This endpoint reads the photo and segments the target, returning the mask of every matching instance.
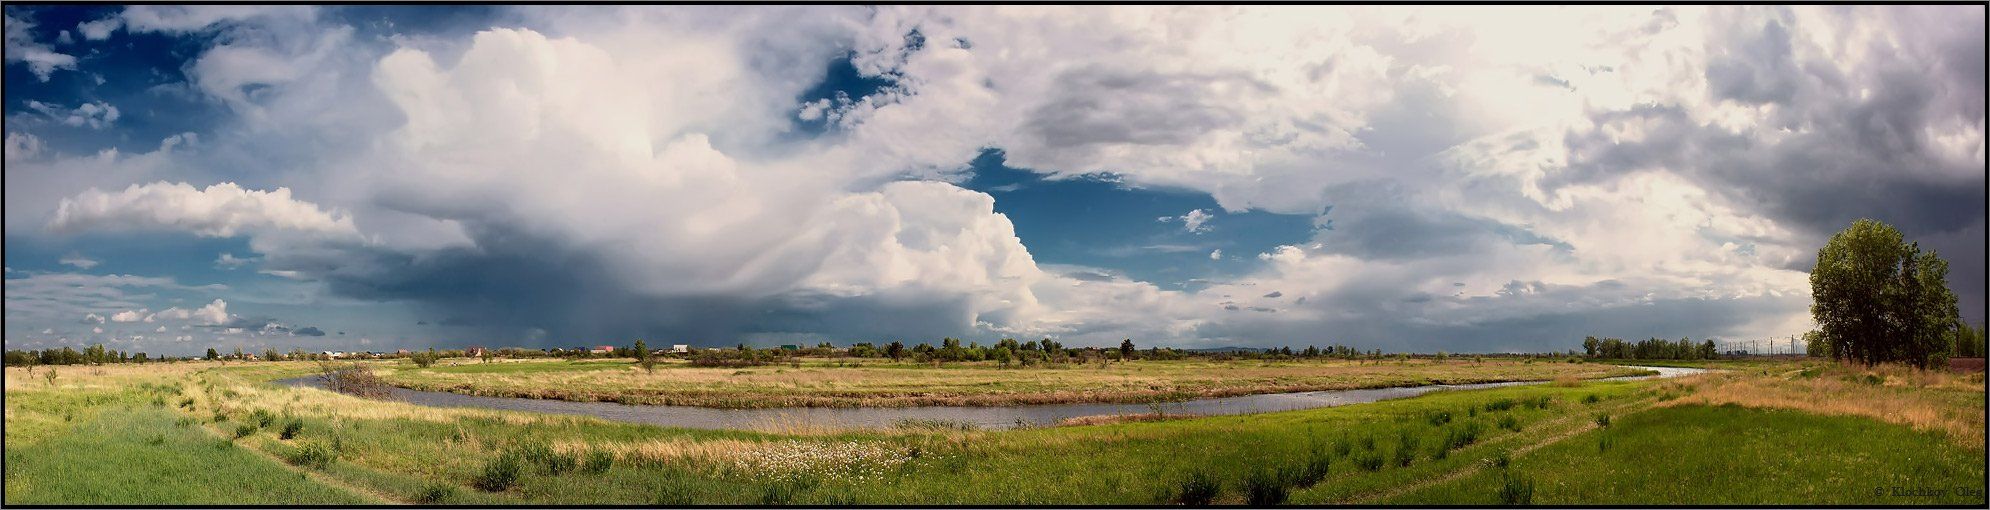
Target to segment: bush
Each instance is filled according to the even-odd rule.
[[[301,420],[293,419],[285,423],[280,432],[279,437],[281,439],[287,440],[295,438],[301,431],[302,425]]]
[[[1354,458],[1356,465],[1367,471],[1379,471],[1384,464],[1384,460],[1380,454],[1375,452],[1370,452]]]
[[[356,363],[340,364],[321,362],[320,367],[319,379],[325,389],[366,398],[383,399],[391,395],[391,385],[371,371]]]
[[[332,447],[320,442],[311,442],[302,445],[285,457],[290,464],[323,470],[336,460],[337,454],[336,450]]]
[[[1477,422],[1468,422],[1447,432],[1446,442],[1440,450],[1458,449],[1475,443],[1483,432],[1484,426]],[[1509,415],[1506,419],[1512,419]]]
[[[422,504],[437,504],[447,500],[453,498],[456,492],[456,486],[445,484],[434,483],[424,486],[415,498],[415,502]]]
[[[1194,506],[1206,506],[1219,496],[1221,491],[1220,486],[1211,474],[1202,470],[1192,471],[1181,483],[1175,499],[1177,503]]]
[[[1427,414],[1425,418],[1428,423],[1433,426],[1441,426],[1452,422],[1452,415],[1447,411],[1435,411]]]
[[[1254,506],[1269,506],[1282,504],[1288,496],[1288,488],[1278,474],[1269,469],[1261,468],[1251,473],[1243,482],[1243,491],[1246,497],[1247,504]]]
[[[238,426],[234,433],[234,438],[243,438],[253,434],[259,429],[252,424],[245,423]]]
[[[531,443],[519,447],[519,452],[523,457],[525,461],[539,466],[545,475],[558,475],[574,469],[578,464],[578,460],[575,454],[556,452],[544,443]]]
[[[1520,426],[1517,419],[1510,415],[1504,415],[1499,419],[1497,424],[1499,428],[1517,432],[1521,430]]]
[[[1310,453],[1298,469],[1294,472],[1293,485],[1304,487],[1310,486],[1325,478],[1328,474],[1331,466],[1331,457],[1324,449],[1316,447]]]
[[[275,415],[264,409],[256,409],[250,416],[249,422],[258,428],[265,428],[270,426],[275,419]]]
[[[610,452],[597,450],[589,452],[583,465],[583,469],[589,473],[602,473],[608,471],[612,466],[615,458],[614,454]]]
[[[1504,477],[1499,493],[1501,503],[1508,505],[1528,505],[1532,504],[1533,482],[1525,477],[1509,473]]]
[[[1417,449],[1420,443],[1420,437],[1407,433],[1403,433],[1399,438],[1399,444],[1397,449],[1395,450],[1393,459],[1395,464],[1399,466],[1408,466],[1414,461]]]
[[[507,489],[516,482],[523,467],[523,461],[518,453],[513,451],[505,451],[493,459],[487,462],[481,474],[473,481],[473,485],[478,489],[489,492],[500,492]]]

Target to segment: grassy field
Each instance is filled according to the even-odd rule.
[[[1152,361],[1066,365],[1055,368],[1004,369],[991,362],[933,365],[892,363],[887,360],[847,358],[741,369],[694,367],[683,361],[662,362],[654,372],[645,372],[627,360],[525,360],[503,363],[466,363],[422,369],[407,363],[383,364],[380,373],[393,384],[416,389],[491,396],[735,408],[963,405],[984,406],[1086,402],[1154,402],[1266,393],[1527,380],[1586,379],[1638,374],[1642,372],[1604,364],[1461,359],[1386,361],[1307,360],[1303,361]]]
[[[580,504],[1152,504],[1178,501],[1228,503],[1715,503],[1982,504],[1984,449],[1949,433],[1955,427],[1982,426],[1982,377],[1791,364],[1665,381],[1576,382],[1437,393],[1415,398],[1291,412],[999,431],[965,429],[942,424],[907,424],[892,430],[813,430],[803,433],[689,430],[609,422],[591,418],[466,409],[433,409],[267,383],[311,371],[304,362],[221,366],[204,364],[64,370],[54,386],[13,367],[7,370],[6,503],[341,503],[366,501],[466,504],[541,503]],[[1874,485],[1971,489],[1939,497],[1875,494]],[[1953,407],[1954,413],[1885,418],[1889,405]],[[1802,390],[1835,390],[1835,406],[1819,406],[1798,398]],[[1726,402],[1730,394],[1766,389],[1756,402]],[[460,370],[505,370],[467,364]],[[1911,394],[1918,403],[1891,404]]]

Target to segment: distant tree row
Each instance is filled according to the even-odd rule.
[[[1714,359],[1719,355],[1714,341],[1708,340],[1695,344],[1688,338],[1682,338],[1676,342],[1657,338],[1631,342],[1616,338],[1607,338],[1599,339],[1593,336],[1584,338],[1582,343],[1586,357],[1605,359],[1657,359],[1680,360]]]
[[[115,363],[141,363],[168,360],[164,358],[154,358],[141,351],[136,353],[107,349],[103,344],[88,346],[80,352],[70,347],[52,348],[40,350],[5,350],[4,355],[4,365],[9,366],[62,365],[89,365]]]

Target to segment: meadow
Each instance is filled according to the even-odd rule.
[[[734,431],[695,430],[620,423],[591,418],[473,409],[438,409],[269,383],[316,370],[304,361],[242,364],[187,363],[63,369],[53,381],[14,367],[6,372],[6,503],[108,503],[769,504],[1117,504],[1554,503],[1983,504],[1984,454],[1980,434],[1974,442],[1953,432],[1983,425],[1983,377],[1885,368],[1876,370],[1794,362],[1668,380],[1582,381],[1448,392],[1377,403],[1243,416],[1188,417],[992,431],[939,422],[903,423],[889,429]],[[1874,491],[1874,485],[1947,488],[1945,497]],[[465,364],[464,371],[514,369]],[[541,368],[519,362],[520,374]]]
[[[640,369],[627,360],[582,360],[534,359],[488,364],[465,359],[456,364],[420,368],[406,364],[385,365],[379,372],[388,382],[407,388],[488,396],[732,408],[815,407],[991,406],[1088,402],[1141,403],[1268,393],[1511,381],[1544,381],[1565,378],[1589,379],[1643,374],[1636,370],[1605,364],[1507,359],[1293,360],[1173,360],[1049,365],[1045,368],[1004,368],[993,362],[962,362],[939,364],[898,363],[883,359],[849,358],[796,358],[794,362],[746,368],[698,367],[679,359],[659,362],[653,371]]]

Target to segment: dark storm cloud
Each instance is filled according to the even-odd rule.
[[[1232,127],[1244,121],[1242,113],[1220,100],[1230,88],[1261,90],[1268,86],[1239,76],[1110,71],[1096,68],[1082,68],[1064,72],[1058,79],[1057,94],[1032,112],[1026,122],[1026,130],[1047,148],[1053,149],[1102,144],[1172,145],[1191,142],[1212,130]]]
[[[315,337],[327,335],[324,331],[316,327],[304,327],[293,330],[292,333],[299,336],[313,336]]]

